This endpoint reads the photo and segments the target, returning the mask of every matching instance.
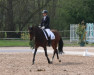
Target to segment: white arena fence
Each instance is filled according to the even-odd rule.
[[[70,42],[74,42],[77,41],[78,42],[79,41],[79,37],[76,33],[78,26],[78,24],[70,24]]]
[[[86,37],[85,41],[90,43],[94,43],[94,23],[86,23]],[[79,42],[79,37],[76,32],[77,32],[78,24],[70,24],[70,42]]]

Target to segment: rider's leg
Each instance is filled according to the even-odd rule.
[[[51,33],[50,29],[45,29],[48,35],[48,46],[51,46],[51,36],[50,31]]]

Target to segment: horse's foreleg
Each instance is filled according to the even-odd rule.
[[[36,48],[33,56],[32,66],[34,64],[36,52],[37,52],[37,50]]]
[[[48,57],[47,50],[47,48],[44,48],[46,58],[47,58],[49,64],[51,64],[51,62]]]
[[[59,62],[61,62],[61,60],[59,60],[58,52],[56,48],[57,60],[58,58]]]

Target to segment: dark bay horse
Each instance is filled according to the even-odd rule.
[[[33,63],[31,64],[34,64],[36,52],[37,52],[38,47],[40,47],[40,46],[44,48],[45,54],[45,55],[47,58],[49,64],[53,63],[49,60],[47,52],[47,49],[48,41],[47,41],[42,29],[36,26],[32,26],[34,27],[29,27],[30,41],[33,39],[34,36],[35,38],[34,42],[35,40],[35,51],[33,57]],[[53,49],[54,49],[54,51],[52,59],[53,61],[55,54],[57,54],[57,58],[59,61],[60,62],[62,61],[60,60],[59,59],[58,53],[63,53],[63,49],[62,51],[63,47],[63,42],[58,31],[54,30],[52,30],[53,34],[54,32],[55,38],[54,40],[51,40],[51,44]],[[57,47],[58,45],[58,49],[57,51]]]

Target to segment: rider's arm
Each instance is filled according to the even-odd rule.
[[[49,26],[50,20],[48,16],[46,19],[46,21],[45,28],[49,28]]]

